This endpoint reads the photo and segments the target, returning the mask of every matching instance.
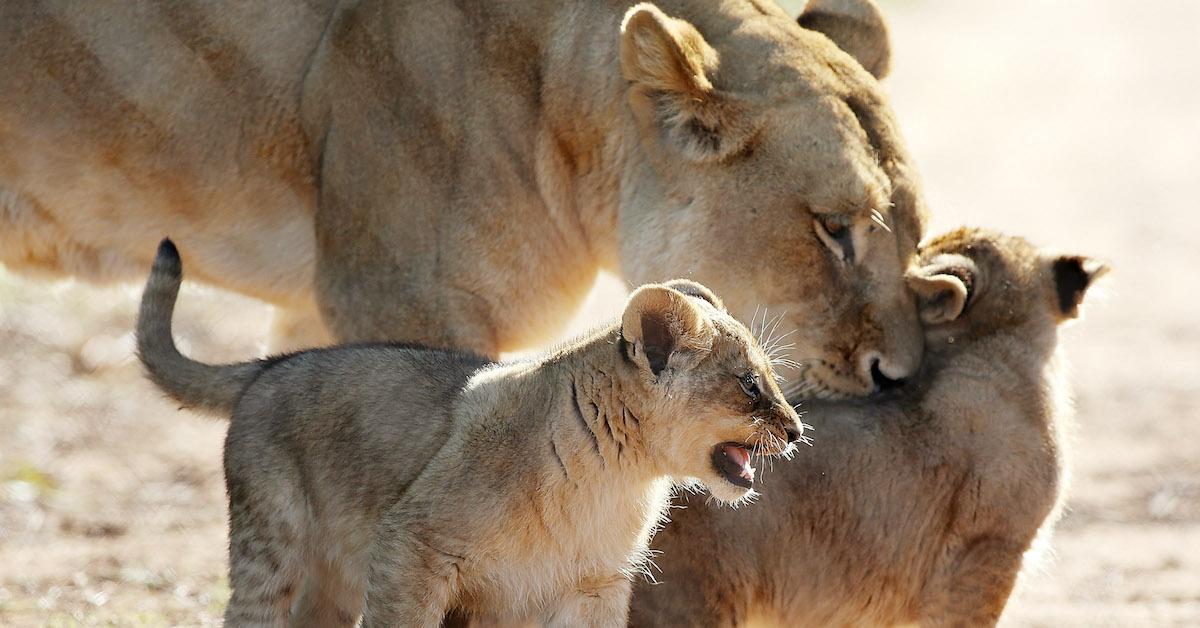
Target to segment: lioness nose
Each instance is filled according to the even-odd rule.
[[[881,366],[881,362],[880,358],[876,356],[872,356],[869,360],[869,377],[874,389],[876,393],[894,389],[902,386],[905,382],[905,378],[894,378],[890,377],[886,374]]]
[[[893,379],[884,374],[879,366],[879,361],[877,360],[872,363],[870,374],[873,383],[875,392],[881,392],[897,388],[903,385],[905,381],[904,379]]]
[[[788,444],[794,443],[800,440],[802,436],[802,432],[799,428],[791,426],[785,426],[785,432]]]

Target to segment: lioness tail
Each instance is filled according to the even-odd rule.
[[[260,361],[223,365],[210,365],[187,358],[178,351],[172,336],[172,317],[182,277],[182,263],[177,249],[171,239],[164,239],[160,244],[142,297],[137,324],[137,347],[139,358],[147,370],[150,378],[158,387],[184,406],[219,414],[230,414],[241,393],[265,367],[265,363]]]

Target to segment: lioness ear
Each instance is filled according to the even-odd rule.
[[[878,79],[884,79],[890,71],[891,51],[889,32],[881,13],[872,0],[810,0],[797,20],[803,28],[823,33],[840,48],[858,61],[860,65]]]
[[[667,282],[663,285],[686,295],[704,300],[723,313],[727,311],[722,301],[710,290],[706,286],[694,281],[683,279],[678,279]]]
[[[657,377],[669,366],[685,366],[687,358],[711,349],[714,332],[712,325],[699,306],[691,302],[690,298],[679,292],[661,285],[647,285],[636,290],[629,298],[622,317],[622,336],[628,344],[628,355],[636,363]]]
[[[630,101],[639,122],[654,129],[674,148],[688,158],[699,161],[717,161],[737,153],[746,145],[754,130],[748,111],[735,99],[714,89],[711,78],[718,65],[718,55],[694,26],[683,20],[670,17],[652,4],[642,3],[629,8],[621,25],[620,60],[623,75],[631,84]]]
[[[928,325],[942,324],[956,320],[964,312],[974,281],[974,264],[967,259],[960,256],[953,256],[956,263],[948,265],[945,260],[938,264],[932,264],[910,271],[905,277],[908,287],[918,298],[918,310],[922,322]]]
[[[1088,288],[1099,278],[1110,270],[1109,266],[1096,260],[1080,256],[1058,256],[1051,261],[1051,269],[1059,312],[1064,319],[1078,317],[1079,307]]]

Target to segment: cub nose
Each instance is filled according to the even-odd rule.
[[[787,438],[787,442],[790,444],[798,442],[802,436],[802,430],[797,427],[788,425],[784,430]]]

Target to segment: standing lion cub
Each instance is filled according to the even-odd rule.
[[[631,623],[635,626],[877,626],[918,623],[924,626],[986,626],[997,622],[1035,536],[1052,524],[1064,483],[1060,368],[1056,355],[1058,324],[1076,316],[1086,290],[1107,268],[1087,258],[1043,253],[1023,240],[986,231],[962,229],[937,238],[922,248],[919,269],[908,276],[926,328],[926,360],[917,379],[877,402],[812,402],[804,419],[814,425],[815,446],[800,459],[759,480],[768,488],[760,504],[736,517],[692,500],[654,539],[661,585],[638,585],[632,602]]]
[[[183,404],[233,416],[225,445],[225,470],[230,506],[230,600],[226,625],[353,625],[361,612],[367,626],[437,626],[450,607],[497,617],[536,617],[549,625],[625,625],[632,573],[645,567],[649,537],[664,515],[674,478],[694,478],[721,501],[737,502],[753,492],[752,454],[779,455],[801,436],[801,423],[777,387],[769,359],[749,331],[729,315],[705,287],[685,281],[643,286],[630,296],[621,321],[539,358],[500,364],[446,351],[385,344],[343,346],[224,366],[202,364],[180,355],[171,336],[171,318],[183,271],[177,250],[168,239],[161,245],[143,297],[138,324],[138,349],[154,383]]]

